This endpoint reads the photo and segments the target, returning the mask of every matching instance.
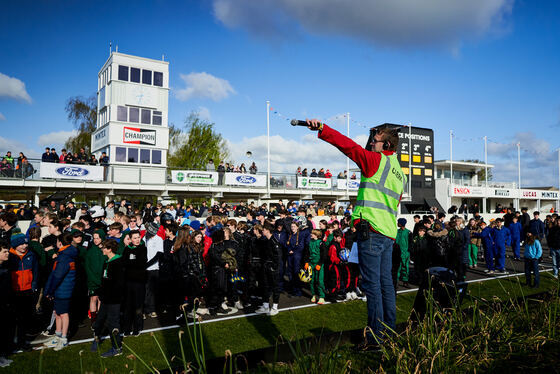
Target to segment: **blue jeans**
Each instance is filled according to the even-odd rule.
[[[550,249],[551,253],[553,266],[553,273],[554,275],[558,275],[559,274],[560,260],[560,249],[551,249],[553,248]]]
[[[370,232],[370,238],[364,241],[358,241],[358,247],[359,265],[362,278],[362,289],[367,296],[368,324],[369,328],[366,335],[369,343],[373,344],[381,343],[386,335],[391,333],[389,330],[385,335],[384,332],[386,326],[394,331],[396,327],[396,297],[391,275],[392,263],[392,253],[394,240],[374,232]]]

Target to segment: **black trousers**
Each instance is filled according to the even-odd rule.
[[[22,291],[14,292],[14,301],[15,327],[17,330],[18,345],[24,344],[26,340],[26,334],[34,324],[34,314],[36,302],[35,296],[31,289],[26,291]]]
[[[108,304],[102,303],[95,321],[93,325],[94,331],[94,337],[98,339],[106,333],[110,335],[113,348],[120,348],[122,340],[120,334],[120,316],[121,304]]]
[[[4,305],[0,305],[0,321],[2,321],[2,328],[0,328],[0,356],[5,357],[12,353],[13,349],[14,328],[14,321],[15,317],[12,310],[9,306]]]
[[[123,332],[128,333],[132,332],[135,333],[140,332],[143,328],[143,310],[146,287],[145,283],[141,282],[133,282],[129,281],[126,285],[126,293],[123,314]]]
[[[273,303],[278,304],[281,292],[280,288],[279,279],[279,271],[274,269],[265,268],[263,274],[264,297],[263,300],[265,302],[269,302],[271,295],[272,297]]]
[[[249,296],[254,298],[261,299],[263,295],[262,282],[263,284],[262,277],[262,265],[260,264],[252,263],[249,267],[247,272],[248,276],[247,283],[247,292]]]
[[[159,289],[159,270],[152,270],[147,272],[147,278],[145,294],[144,307],[144,313],[148,314],[156,311],[157,306],[159,306],[157,294]]]

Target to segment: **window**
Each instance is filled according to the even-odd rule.
[[[129,121],[134,123],[138,123],[139,121],[139,108],[131,107],[129,109]]]
[[[126,162],[126,148],[124,147],[116,147],[115,161],[118,162]]]
[[[150,150],[148,149],[141,149],[140,152],[140,163],[144,163],[149,164],[150,162]]]
[[[154,72],[154,75],[153,80],[155,81],[152,83],[156,86],[162,87],[163,85],[163,73],[159,72]]]
[[[140,83],[140,69],[131,67],[130,76],[130,81],[133,82]]]
[[[118,106],[117,109],[117,121],[122,121],[126,122],[127,120],[127,108],[124,106]]]
[[[151,85],[152,81],[152,71],[150,70],[142,70],[142,83]]]
[[[161,164],[161,150],[152,150],[152,164]]]
[[[150,110],[144,109],[142,109],[141,114],[141,123],[144,124],[150,124],[150,114],[151,116]]]
[[[128,148],[128,162],[131,163],[137,163],[138,161],[138,149],[134,148]]]
[[[162,123],[162,112],[160,111],[153,111],[153,117],[152,124],[155,125],[161,125]]]
[[[118,79],[124,81],[128,81],[128,66],[119,65],[118,74]]]

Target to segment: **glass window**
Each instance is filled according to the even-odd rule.
[[[128,148],[128,162],[131,163],[137,163],[138,161],[138,149],[134,148]]]
[[[119,65],[118,74],[118,79],[124,81],[128,81],[128,66]]]
[[[141,123],[146,124],[150,124],[150,110],[144,109],[142,109],[141,114]]]
[[[152,164],[161,164],[161,150],[152,150]]]
[[[117,109],[117,120],[120,121],[127,121],[127,108],[124,106],[118,106]]]
[[[158,86],[162,87],[163,85],[163,73],[159,72],[154,72],[154,76],[153,78],[154,82],[152,83],[156,86]]]
[[[142,70],[142,83],[145,84],[150,84],[151,86],[152,80],[152,71],[150,70]]]
[[[155,125],[161,125],[162,123],[162,112],[158,111],[153,111],[153,117],[152,124]]]
[[[140,163],[150,163],[150,150],[148,149],[141,149],[140,152]]]
[[[129,109],[129,121],[134,123],[138,123],[139,121],[139,112],[140,112],[139,108],[131,107]]]
[[[126,148],[124,147],[116,147],[115,160],[117,162],[126,162]]]
[[[130,74],[130,81],[133,82],[140,83],[140,69],[131,67]]]

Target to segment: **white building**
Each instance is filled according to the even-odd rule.
[[[498,204],[505,208],[512,207],[517,210],[526,207],[530,211],[537,210],[548,214],[552,208],[558,211],[560,207],[559,192],[550,188],[536,188],[530,189],[518,188],[517,183],[509,182],[501,182],[478,180],[477,173],[485,169],[491,170],[494,165],[479,163],[444,160],[435,162],[436,188],[436,198],[446,211],[453,205],[459,207],[465,203],[470,206],[476,203],[480,208],[481,213],[494,213]],[[451,180],[451,164],[453,171],[453,177]]]
[[[92,151],[100,156],[102,152],[106,152],[112,165],[113,178],[114,182],[133,180],[156,182],[165,182],[166,160],[169,144],[168,113],[169,79],[169,62],[112,52],[98,74],[98,89],[97,93],[98,103],[97,128],[91,137]]]

